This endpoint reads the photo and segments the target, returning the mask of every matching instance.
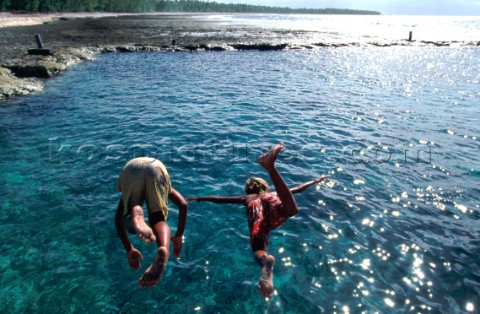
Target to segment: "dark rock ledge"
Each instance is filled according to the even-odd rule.
[[[96,51],[89,49],[65,49],[63,50],[55,51],[50,55],[46,56],[30,55],[22,55],[15,59],[10,60],[4,64],[0,65],[0,101],[4,101],[14,96],[19,96],[42,90],[45,79],[50,78],[61,73],[71,66],[80,62],[92,60]]]

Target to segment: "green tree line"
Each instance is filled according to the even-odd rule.
[[[238,13],[285,13],[308,14],[380,14],[380,12],[360,10],[338,9],[329,8],[323,9],[295,9],[283,7],[276,7],[242,4],[220,3],[212,1],[196,0],[0,0],[0,10],[4,11],[37,12],[91,12],[95,11],[106,12],[215,12]]]

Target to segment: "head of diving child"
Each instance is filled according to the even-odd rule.
[[[245,187],[245,191],[247,195],[250,194],[259,194],[267,192],[269,192],[269,188],[268,184],[264,179],[256,177],[250,177],[246,182]]]

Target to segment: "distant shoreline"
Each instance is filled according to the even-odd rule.
[[[320,13],[286,13],[252,12],[241,13],[229,12],[145,12],[141,13],[137,12],[127,12],[123,13],[115,12],[60,12],[56,13],[36,12],[26,12],[22,13],[14,12],[0,12],[0,28],[6,27],[19,26],[40,25],[38,24],[49,23],[61,19],[84,18],[90,18],[113,17],[123,16],[164,15],[213,15],[217,14],[221,15],[226,14],[301,14],[322,14]],[[326,15],[346,15],[353,14],[355,13],[329,13]],[[380,15],[380,12],[373,12],[368,15]],[[348,10],[348,12],[353,12],[356,10]],[[357,11],[360,12],[370,12],[368,11]],[[362,15],[361,13],[357,13],[357,15]]]
[[[0,28],[4,27],[25,26],[38,25],[40,24],[53,22],[57,20],[63,19],[84,18],[94,18],[109,17],[143,15],[160,15],[163,13],[124,13],[102,12],[75,12],[53,13],[20,13],[4,12],[0,12]]]
[[[159,1],[141,0],[134,0],[112,1],[103,0],[89,1],[75,1],[53,0],[41,2],[37,0],[26,0],[24,1],[4,1],[1,5],[0,10],[10,12],[28,12],[32,13],[51,12],[86,12],[101,13],[105,12],[138,13],[142,14],[149,13],[216,13],[267,14],[345,14],[380,15],[381,13],[376,11],[340,8],[294,8],[283,6],[248,4],[240,1],[236,3],[226,3],[207,0],[163,0]]]

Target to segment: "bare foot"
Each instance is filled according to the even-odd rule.
[[[274,290],[273,281],[273,267],[275,262],[275,258],[271,255],[268,255],[265,259],[265,260],[262,267],[260,280],[259,280],[258,284],[258,288],[259,294],[266,298],[270,297]]]
[[[164,272],[169,255],[167,248],[163,247],[159,247],[155,259],[151,266],[149,267],[138,281],[139,285],[143,288],[153,287],[158,284]]]
[[[267,152],[261,155],[257,158],[257,162],[268,171],[270,171],[274,166],[274,164],[281,149],[283,149],[284,145],[283,141],[278,144],[274,146]]]
[[[137,235],[140,239],[149,244],[156,241],[156,238],[152,230],[149,225],[145,222],[144,218],[143,209],[141,206],[135,206],[132,211],[132,222]]]

